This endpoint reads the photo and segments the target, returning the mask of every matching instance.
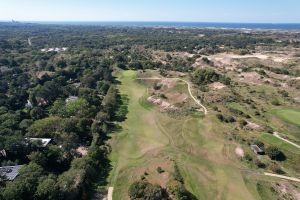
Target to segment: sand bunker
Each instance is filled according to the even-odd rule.
[[[236,155],[240,158],[243,158],[244,156],[244,150],[240,147],[236,147],[235,151]]]
[[[148,101],[154,104],[159,106],[161,112],[162,111],[174,111],[179,109],[175,106],[166,101],[163,101],[163,100],[159,98],[154,96],[151,96],[147,98],[147,102]]]

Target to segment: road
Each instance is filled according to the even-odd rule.
[[[298,182],[300,183],[300,179],[292,177],[285,176],[276,174],[269,173],[265,172],[264,174],[267,176],[270,176],[279,178],[293,181]]]
[[[281,137],[278,132],[274,132],[273,135],[278,138],[296,147],[300,149],[300,146],[297,144],[286,139]]]
[[[191,88],[191,84],[187,81],[183,79],[179,78],[163,78],[155,77],[151,78],[151,77],[149,78],[137,78],[137,80],[156,80],[169,79],[173,79],[182,81],[188,85],[188,90],[189,94],[191,97],[196,103],[197,104],[203,108],[204,112],[205,116],[206,115],[208,114],[208,110],[207,109],[192,93]]]

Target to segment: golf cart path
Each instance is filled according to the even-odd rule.
[[[286,139],[281,137],[278,132],[274,132],[273,135],[281,140],[282,140],[300,149],[300,146],[297,144]]]
[[[113,195],[113,187],[109,187],[108,190],[107,200],[112,200],[113,198],[112,199]]]
[[[265,172],[264,175],[269,176],[275,177],[279,178],[293,181],[298,182],[300,183],[300,179],[292,177],[285,176],[276,174],[269,173]]]
[[[208,111],[206,107],[194,96],[193,95],[191,89],[191,84],[187,81],[183,79],[179,78],[163,78],[155,77],[151,78],[152,77],[148,78],[137,78],[137,80],[155,80],[170,79],[174,79],[182,81],[188,85],[188,90],[189,94],[191,97],[196,103],[197,104],[203,108],[205,116],[206,115],[208,114]]]

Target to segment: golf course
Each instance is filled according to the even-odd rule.
[[[135,181],[140,180],[142,176],[154,183],[165,186],[174,170],[174,165],[177,165],[184,179],[186,188],[198,199],[255,199],[259,196],[255,188],[255,179],[259,179],[260,175],[249,171],[241,165],[234,152],[236,144],[225,138],[224,129],[223,125],[213,116],[208,114],[204,117],[190,116],[185,116],[179,119],[172,118],[165,113],[159,112],[155,106],[151,106],[144,102],[147,95],[147,86],[136,79],[136,71],[126,70],[128,71],[120,71],[116,74],[119,81],[119,90],[121,94],[127,96],[129,100],[128,105],[128,112],[126,121],[118,123],[120,130],[111,134],[111,141],[112,151],[110,158],[112,165],[112,170],[108,181],[110,186],[114,187],[113,199],[129,199],[128,194],[128,187]],[[159,166],[164,172],[159,174],[156,170]]]

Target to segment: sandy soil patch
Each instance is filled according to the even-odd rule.
[[[168,88],[172,88],[176,86],[176,80],[174,79],[163,79],[160,83],[164,86]]]
[[[300,199],[300,192],[299,192],[293,188],[289,185],[285,183],[278,183],[273,185],[273,189],[279,194],[279,199],[283,199],[298,200]]]
[[[227,87],[223,84],[219,82],[215,82],[211,84],[210,83],[209,87],[215,90],[219,90],[224,88]]]
[[[236,147],[235,150],[236,155],[240,158],[243,158],[245,154],[244,155],[244,150],[240,147]]]
[[[240,77],[239,79],[240,81],[254,84],[257,84],[261,82],[261,75],[256,72],[245,72],[243,73],[242,73],[238,76]]]
[[[248,121],[247,122],[246,128],[253,130],[257,130],[261,129],[261,126],[255,123]]]
[[[44,75],[53,76],[55,72],[47,71],[39,71],[41,72],[37,72],[36,75],[40,80]]]
[[[173,104],[174,103],[175,105],[175,103],[186,102],[188,101],[189,97],[187,94],[177,93],[168,93],[170,94],[166,94],[167,98],[171,100]]]
[[[175,111],[179,109],[175,106],[166,101],[163,100],[159,98],[154,96],[151,96],[147,98],[147,102],[148,101],[154,104],[159,106],[161,112],[162,111]]]
[[[88,149],[86,147],[82,146],[81,146],[76,149],[76,153],[80,155],[81,156],[86,156],[88,152]]]

